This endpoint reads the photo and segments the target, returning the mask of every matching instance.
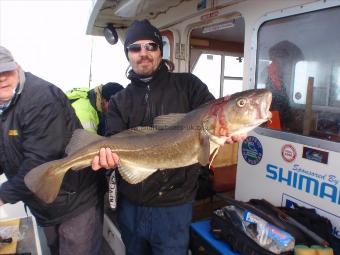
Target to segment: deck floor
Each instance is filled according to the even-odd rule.
[[[210,218],[212,215],[213,211],[226,205],[227,203],[224,201],[219,197],[215,195],[210,198],[201,199],[201,200],[195,202],[193,206],[193,213],[192,222],[196,221]],[[230,191],[232,192],[220,193],[222,196],[226,196],[232,198],[234,198],[234,191]]]

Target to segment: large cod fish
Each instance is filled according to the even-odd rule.
[[[119,156],[119,174],[129,183],[134,184],[139,183],[158,170],[182,167],[198,163],[202,165],[209,165],[209,159],[219,147],[225,143],[228,136],[245,133],[265,122],[271,118],[271,114],[269,110],[272,98],[271,91],[264,89],[249,90],[233,94],[229,97],[221,98],[206,104],[186,114],[172,114],[160,116],[154,119],[154,127],[138,127],[124,131],[110,137],[103,137],[95,135],[81,129],[75,130],[65,152],[67,156],[61,159],[48,162],[33,168],[24,178],[25,183],[30,190],[46,203],[50,203],[54,201],[60,189],[65,173],[70,170],[77,171],[91,165],[92,158],[99,153],[100,148],[109,148]]]

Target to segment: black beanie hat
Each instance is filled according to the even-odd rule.
[[[109,101],[110,97],[118,92],[123,89],[124,89],[123,86],[118,83],[112,82],[110,82],[103,85],[102,90],[102,97],[108,101]]]
[[[128,57],[128,53],[127,46],[139,40],[151,40],[159,45],[159,46],[161,53],[162,57],[163,55],[163,47],[162,38],[159,30],[155,27],[146,19],[145,19],[141,21],[135,20],[128,28],[125,35],[125,39],[124,48],[127,59]]]

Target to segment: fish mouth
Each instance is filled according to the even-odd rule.
[[[270,109],[270,102],[269,105],[267,101],[263,101],[259,106],[259,110],[257,111],[257,115],[253,123],[247,127],[250,129],[251,129],[255,127],[259,126],[264,123],[268,121],[271,121],[272,117],[272,112],[268,109]]]
[[[267,117],[261,120],[264,122],[271,121],[272,117],[272,112],[270,111],[267,112]]]
[[[253,123],[256,127],[257,126],[263,123],[271,120],[272,118],[272,114],[270,110],[269,112],[269,106],[268,106],[265,104],[261,104],[261,105],[258,110],[257,112],[256,110],[256,115],[254,116]],[[251,126],[253,126],[252,124]]]
[[[272,118],[272,112],[270,111],[268,111],[268,115],[267,120],[271,120]]]
[[[245,126],[237,131],[232,133],[232,135],[243,135],[249,132],[255,128],[268,121],[270,119],[265,118],[263,119],[258,119],[254,122],[253,123],[246,126]]]
[[[270,110],[269,110],[271,105],[272,99],[272,95],[273,94],[269,93],[265,96],[266,98],[265,99],[262,103],[261,107],[264,113],[266,113],[268,118],[271,118],[272,116]]]
[[[272,117],[272,113],[268,110],[269,111],[264,114],[262,112],[262,114],[261,118],[258,118],[253,126],[260,126],[260,125],[269,121],[271,122]]]
[[[261,122],[265,122],[272,119],[272,114],[270,110],[269,111],[272,99],[272,95],[271,93],[267,93],[263,95],[264,98],[259,105],[258,116],[258,121]]]
[[[262,119],[257,119],[255,122],[248,126],[250,128],[254,128],[261,125],[262,124],[270,120],[270,118],[260,118]]]

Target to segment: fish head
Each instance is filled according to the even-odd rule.
[[[211,107],[203,124],[205,130],[211,135],[217,137],[226,137],[239,134],[244,134],[265,122],[271,119],[272,116],[269,110],[272,99],[272,93],[266,89],[253,89],[236,93],[216,100],[210,107]]]

